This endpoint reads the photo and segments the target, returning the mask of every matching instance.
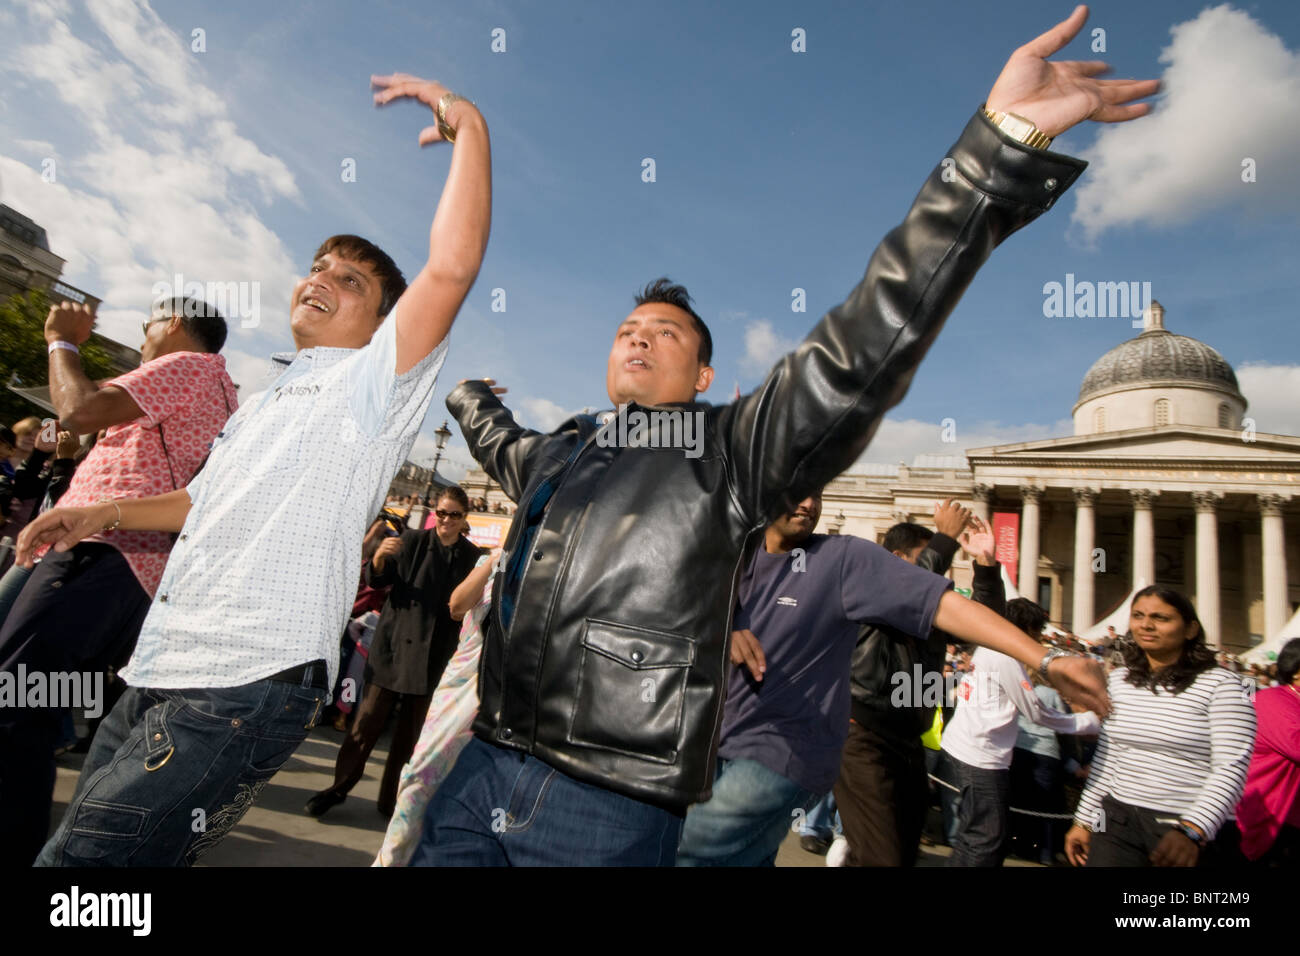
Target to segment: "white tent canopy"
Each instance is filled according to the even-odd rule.
[[[1272,662],[1285,643],[1290,639],[1300,637],[1300,609],[1278,633],[1238,657],[1241,661],[1252,664],[1266,665]]]
[[[1146,585],[1140,583],[1125,598],[1123,602],[1113,611],[1103,619],[1079,634],[1080,638],[1089,644],[1103,641],[1108,635],[1108,628],[1113,626],[1117,634],[1122,636],[1129,631],[1130,611],[1134,594]]]

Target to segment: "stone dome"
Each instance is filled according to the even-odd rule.
[[[1196,339],[1171,333],[1164,328],[1162,306],[1154,300],[1143,313],[1144,331],[1138,336],[1124,342],[1107,352],[1093,364],[1082,381],[1077,406],[1091,398],[1112,391],[1157,384],[1205,387],[1224,392],[1244,402],[1232,367],[1215,349]]]

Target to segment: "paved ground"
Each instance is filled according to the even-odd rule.
[[[381,845],[387,822],[376,810],[375,801],[387,751],[387,736],[380,741],[368,762],[366,775],[345,801],[320,819],[307,816],[302,808],[310,796],[331,784],[333,767],[343,735],[329,726],[318,727],[263,790],[256,804],[222,843],[204,856],[201,866],[369,866]],[[73,793],[83,756],[68,754],[59,758],[53,819],[57,825]],[[778,856],[777,866],[823,866],[825,858],[803,851],[795,834],[785,840]],[[923,849],[920,866],[941,866],[949,850],[940,847]],[[1008,860],[1009,867],[1034,865],[1017,860]]]

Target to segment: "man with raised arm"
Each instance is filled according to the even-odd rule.
[[[346,235],[326,239],[291,295],[291,325],[297,353],[277,357],[281,373],[268,390],[248,398],[218,436],[205,469],[182,490],[152,498],[113,500],[82,508],[56,508],[28,526],[19,541],[18,561],[31,562],[33,548],[50,541],[61,552],[91,534],[110,529],[180,531],[124,678],[130,687],[97,733],[68,813],[36,862],[40,865],[188,865],[230,830],[315,724],[337,670],[338,642],[353,595],[363,533],[410,449],[427,410],[453,321],[477,275],[489,235],[491,196],[490,150],[486,124],[473,104],[435,83],[399,74],[373,78],[378,105],[409,96],[436,110],[438,123],[420,132],[419,143],[455,142],[449,173],[431,226],[429,259],[408,287],[390,257],[365,239]]]
[[[724,693],[731,615],[744,558],[767,524],[855,462],[887,411],[901,400],[917,366],[981,264],[1001,241],[1048,209],[1081,174],[1085,163],[1046,150],[1052,139],[1086,118],[1115,122],[1142,116],[1150,107],[1130,102],[1156,92],[1156,81],[1099,81],[1104,63],[1046,62],[1082,29],[1088,10],[1079,6],[1069,19],[1016,51],[942,165],[936,164],[907,217],[879,246],[860,284],[771,373],[757,392],[721,408],[694,403],[713,381],[710,336],[684,289],[662,280],[647,288],[619,328],[609,357],[606,386],[617,413],[575,417],[547,436],[519,428],[488,382],[463,383],[447,398],[476,459],[518,504],[485,630],[476,735],[430,804],[414,864],[672,864],[686,806],[710,798]],[[1066,695],[1104,711],[1104,685],[1099,669],[1078,658],[1056,659],[985,607],[961,600],[933,623],[954,633],[985,633],[987,645],[1045,672]]]

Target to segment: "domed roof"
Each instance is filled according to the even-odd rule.
[[[1196,339],[1171,333],[1163,327],[1163,306],[1154,300],[1143,315],[1144,331],[1137,337],[1124,342],[1104,354],[1089,370],[1082,381],[1078,402],[1119,387],[1146,384],[1188,382],[1217,388],[1238,397],[1240,393],[1235,373],[1226,360],[1212,347]]]

